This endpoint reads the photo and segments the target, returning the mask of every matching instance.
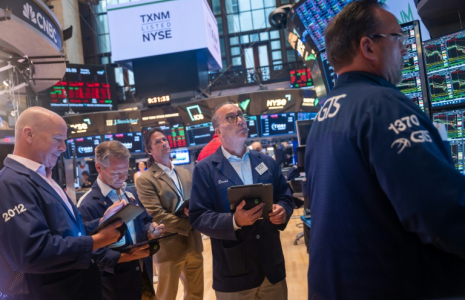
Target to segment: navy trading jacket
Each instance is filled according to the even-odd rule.
[[[100,278],[98,268],[91,260],[93,241],[91,236],[85,234],[98,226],[99,219],[84,225],[76,207],[72,204],[73,212],[70,212],[67,206],[53,188],[39,175],[18,162],[7,157],[4,162],[5,167],[0,171],[0,212],[2,216],[0,228],[0,299],[5,300],[42,300],[59,299],[76,300],[87,299],[98,300],[102,297]]]
[[[215,153],[199,162],[194,170],[191,197],[189,207],[189,217],[193,228],[211,237],[213,261],[213,288],[220,292],[235,292],[255,288],[261,285],[265,277],[273,284],[285,279],[286,275],[284,258],[281,245],[279,230],[284,230],[293,212],[293,201],[289,187],[278,165],[270,156],[254,151],[249,151],[250,160],[253,178],[253,183],[273,183],[274,203],[279,204],[285,209],[287,217],[284,224],[277,226],[266,220],[260,219],[250,226],[245,226],[234,232],[233,223],[233,214],[230,210],[227,192],[228,187],[244,184],[230,163],[224,156],[220,147]]]
[[[311,202],[312,224],[310,242],[310,263],[308,275],[309,299],[423,299],[465,296],[465,177],[455,169],[450,155],[437,130],[429,119],[416,105],[389,82],[373,74],[361,72],[350,72],[341,75],[317,116],[308,136],[305,158],[305,167],[308,180],[308,191]]]
[[[101,276],[103,291],[103,299],[114,300],[142,299],[142,292],[143,274],[140,269],[141,265],[138,259],[129,262],[117,263],[121,255],[118,251],[105,247],[94,252],[93,258],[101,271]],[[103,195],[96,180],[93,184],[90,192],[86,194],[79,207],[81,213],[84,220],[91,220],[102,217],[105,212],[113,203],[111,199]],[[134,224],[137,242],[147,241],[147,232],[152,221],[152,217],[145,211],[133,220]],[[152,257],[147,257],[142,260],[144,270],[148,277],[153,289],[153,274]],[[136,191],[130,188],[125,188],[125,194],[132,199],[127,202],[143,207],[142,203],[139,201]],[[121,246],[122,247],[129,245],[128,236],[130,235],[129,230],[126,234],[126,244]]]

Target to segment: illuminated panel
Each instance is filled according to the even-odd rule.
[[[321,59],[323,66],[323,71],[325,75],[325,80],[327,84],[329,91],[333,89],[336,80],[338,76],[337,75],[327,59],[327,53],[322,51],[321,55]]]
[[[92,136],[80,138],[69,139],[66,141],[67,147],[67,157],[72,159],[73,151],[75,149],[76,157],[77,158],[94,157],[94,151],[97,145],[98,145],[102,142],[102,138],[99,134],[98,136]]]
[[[206,144],[212,140],[214,133],[214,129],[211,122],[207,122],[209,123],[204,123],[188,126],[187,127],[187,134],[189,142],[189,146],[195,146],[202,145]]]
[[[419,74],[424,74],[420,69],[420,57],[418,50],[422,48],[417,43],[415,25],[411,24],[402,26],[402,31],[408,35],[408,43],[407,47],[408,51],[407,55],[404,58],[404,67],[402,71],[403,81],[397,86],[402,93],[403,93],[416,104],[418,105],[423,112],[425,112],[425,107],[421,75]],[[418,25],[416,28],[418,29]]]
[[[341,11],[343,7],[354,1],[352,0],[306,0],[295,9],[298,16],[308,32],[309,35],[315,44],[319,51],[325,50],[324,31],[328,23],[333,19],[335,15]]]
[[[433,121],[442,124],[444,124],[447,130],[447,134],[448,140],[450,144],[452,157],[457,170],[464,171],[463,153],[464,147],[464,142],[463,138],[464,134],[463,129],[463,110],[452,110],[450,111],[441,112],[433,115]]]
[[[285,113],[281,114],[260,115],[260,125],[262,136],[263,137],[280,135],[291,134],[295,133],[295,113]]]
[[[184,124],[175,124],[173,125],[167,124],[165,125],[160,125],[156,127],[158,127],[162,130],[168,140],[170,148],[188,147],[187,146],[185,128]],[[143,127],[142,129],[142,133],[143,135],[153,127]]]
[[[465,105],[465,31],[461,31],[456,33],[440,37],[423,43],[426,64],[428,76],[428,80],[432,107],[438,107],[452,105]]]
[[[134,132],[132,133],[128,133],[108,134],[104,135],[104,140],[109,141],[116,140],[120,142],[132,153],[142,153],[143,151],[142,133],[140,132]]]
[[[291,88],[314,87],[313,86],[313,82],[310,69],[308,68],[302,68],[304,69],[291,70],[290,73],[290,78]]]
[[[257,116],[247,116],[246,118],[247,126],[249,130],[248,133],[248,137],[251,138],[255,138],[259,136],[258,129],[258,125]]]

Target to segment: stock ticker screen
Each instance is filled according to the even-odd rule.
[[[246,120],[248,129],[249,129],[248,133],[248,137],[251,138],[255,138],[259,136],[258,123],[257,116],[246,116]]]
[[[144,153],[143,148],[142,133],[140,132],[133,132],[129,133],[125,133],[109,134],[104,135],[104,137],[105,141],[109,141],[116,140],[120,142],[132,153]]]
[[[341,11],[345,6],[354,0],[306,0],[295,9],[296,12],[306,29],[306,33],[301,35],[306,36],[304,35],[308,34],[319,51],[323,51],[325,49],[324,32],[328,23],[333,19],[335,15]]]
[[[465,31],[461,31],[456,33],[447,35],[427,41],[423,43],[424,53],[426,65],[431,102],[432,107],[440,107],[450,105],[465,104]]]
[[[334,69],[330,64],[327,58],[327,54],[326,52],[322,52],[320,56],[323,68],[323,72],[325,77],[324,79],[326,82],[328,90],[328,92],[333,89],[336,80],[338,76],[337,75],[334,70]]]
[[[116,109],[115,93],[113,92],[112,85],[114,81],[114,74],[113,70],[110,66],[96,65],[88,65],[68,64],[66,70],[63,80],[56,83],[52,88],[48,90],[49,105],[52,110],[67,110],[71,108],[75,111],[112,110]]]
[[[170,148],[174,148],[187,147],[186,134],[185,128],[184,124],[180,123],[182,124],[172,124],[160,125],[158,126],[163,132],[168,140]],[[143,127],[142,130],[142,134],[144,134],[153,127]]]
[[[433,114],[433,121],[446,125],[448,140],[450,142],[451,152],[454,163],[456,169],[462,172],[464,171],[464,159],[463,154],[465,139],[464,141],[463,122],[463,116],[464,110],[450,110],[452,111],[447,111]]]
[[[296,88],[309,87],[307,88],[313,87],[313,82],[310,69],[308,68],[301,68],[303,69],[291,70],[290,73],[290,78],[291,88]]]
[[[206,144],[212,140],[214,134],[214,130],[213,126],[211,122],[206,122],[208,123],[204,123],[188,126],[187,127],[187,133],[189,144],[189,146],[195,146],[202,145]]]
[[[102,141],[102,137],[99,135],[95,136],[92,136],[80,138],[68,139],[66,142],[67,145],[66,158],[73,158],[73,153],[75,150],[76,158],[94,157],[94,151],[97,145],[99,145]]]
[[[397,86],[402,93],[403,93],[421,108],[422,111],[425,112],[425,101],[423,93],[422,74],[424,74],[422,59],[420,51],[421,51],[420,40],[417,36],[419,33],[419,26],[414,23],[408,23],[401,26],[404,33],[408,34],[408,44],[407,46],[408,52],[404,59],[404,68],[402,72],[403,79],[401,83]]]

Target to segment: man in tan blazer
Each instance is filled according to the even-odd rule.
[[[163,223],[165,227],[165,234],[177,232],[178,235],[163,240],[159,252],[154,255],[154,264],[158,271],[158,284],[156,293],[160,300],[176,300],[179,278],[184,286],[184,300],[191,300],[203,299],[203,259],[202,255],[203,247],[201,237],[199,232],[191,228],[188,216],[188,208],[184,209],[185,216],[177,217],[174,213],[184,200],[190,199],[192,184],[192,173],[184,168],[175,168],[170,159],[170,149],[168,141],[162,130],[158,128],[153,128],[144,135],[144,147],[149,157],[148,165],[149,169],[138,178],[136,186],[139,197],[148,212],[157,223]]]

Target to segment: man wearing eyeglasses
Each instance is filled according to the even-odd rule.
[[[452,159],[440,133],[424,113],[395,87],[402,80],[403,56],[407,54],[406,45],[407,41],[395,17],[375,1],[362,0],[350,3],[328,24],[325,34],[326,49],[329,61],[339,75],[336,84],[316,117],[309,134],[305,158],[308,194],[311,201],[312,223],[310,245],[310,263],[308,275],[309,299],[462,299],[465,293],[465,177],[455,170]]]
[[[287,299],[286,273],[283,254],[278,230],[284,230],[292,213],[292,195],[279,167],[273,159],[265,154],[250,150],[244,145],[248,135],[247,124],[240,108],[234,103],[226,102],[216,108],[211,119],[215,132],[221,140],[222,145],[215,153],[199,162],[194,171],[189,215],[193,228],[211,237],[213,260],[213,286],[218,300],[251,300],[255,299],[280,300]],[[248,211],[244,209],[245,201],[241,202],[232,214],[228,200],[227,189],[232,186],[257,183],[273,183],[273,209],[268,220],[260,219],[263,209],[263,202]]]

